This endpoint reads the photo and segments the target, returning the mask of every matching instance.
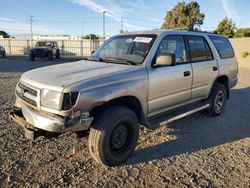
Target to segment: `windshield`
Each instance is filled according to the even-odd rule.
[[[156,37],[156,35],[122,35],[120,36],[116,36],[111,38],[102,45],[91,57],[95,60],[106,62],[115,63],[133,64],[134,65],[140,64],[143,62],[147,55]]]
[[[38,42],[37,41],[36,46],[44,46],[51,47],[52,45],[52,43],[50,42]]]

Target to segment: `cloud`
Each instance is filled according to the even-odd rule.
[[[223,8],[227,16],[228,17],[234,20],[239,20],[240,18],[240,17],[232,2],[230,1],[232,0],[220,0]]]
[[[30,27],[29,23],[27,23],[12,19],[8,18],[0,18],[0,22],[1,30],[4,30],[9,33],[21,35],[25,35],[30,34]],[[33,24],[33,34],[52,34],[50,35],[58,34],[62,34],[63,32],[63,31],[47,26]]]
[[[121,18],[122,17],[126,19],[127,20],[126,17],[131,17],[131,13],[135,13],[136,11],[138,12],[138,5],[140,5],[140,9],[139,11],[145,11],[147,8],[144,3],[143,0],[132,0],[122,1],[106,0],[100,1],[102,0],[67,0],[70,2],[74,4],[76,4],[80,6],[84,6],[99,14],[103,14],[103,11],[106,11],[105,15],[109,17],[118,22],[120,22]],[[142,26],[130,23],[129,24],[129,21],[124,22],[124,27],[125,26],[136,29],[146,29],[147,27]]]

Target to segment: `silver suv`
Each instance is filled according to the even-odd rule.
[[[25,135],[30,138],[36,137],[41,130],[48,132],[61,132],[90,130],[89,137],[89,151],[95,160],[109,166],[118,165],[126,161],[133,152],[137,143],[140,123],[151,130],[201,110],[207,110],[212,117],[221,114],[229,97],[230,89],[236,85],[237,81],[238,65],[231,45],[227,38],[219,35],[208,33],[170,30],[158,30],[120,34],[110,38],[101,47],[85,60],[64,64],[50,66],[29,71],[22,75],[16,87],[16,107],[11,116],[16,122],[24,127]]]

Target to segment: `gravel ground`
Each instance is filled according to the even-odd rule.
[[[26,57],[8,57],[4,59],[0,58],[0,187],[48,187],[52,186],[59,187],[250,187],[250,108],[250,69],[240,68],[238,86],[232,90],[230,99],[225,110],[221,116],[212,118],[201,112],[153,131],[141,127],[139,142],[134,154],[123,166],[115,167],[105,167],[95,162],[89,154],[87,146],[87,137],[78,138],[74,133],[63,134],[56,138],[48,139],[41,137],[34,141],[26,140],[22,134],[22,130],[8,118],[8,113],[12,108],[15,99],[14,92],[15,86],[22,72],[38,67],[59,63],[66,63],[76,59],[63,59],[51,62],[47,61],[29,62]]]

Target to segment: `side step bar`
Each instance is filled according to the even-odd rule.
[[[209,106],[209,104],[207,104],[202,106],[201,106],[197,108],[191,110],[184,113],[171,118],[164,121],[160,123],[160,127],[161,126],[168,124],[172,122],[188,116],[192,114],[208,108]]]

